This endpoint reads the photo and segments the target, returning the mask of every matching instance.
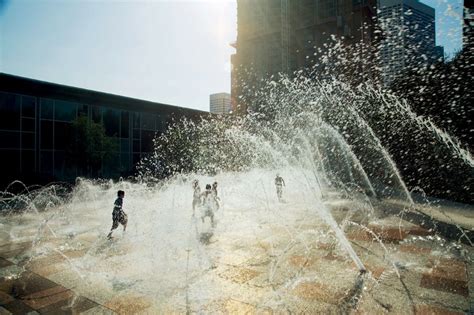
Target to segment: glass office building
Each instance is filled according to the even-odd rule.
[[[153,139],[167,128],[173,118],[178,119],[182,117],[196,118],[207,113],[205,112],[77,88],[49,83],[0,73],[0,150],[2,165],[1,185],[5,185],[17,179],[30,183],[43,183],[53,180],[70,181],[79,176],[114,178],[133,174],[135,164],[153,149]],[[107,163],[101,163],[100,169],[88,175],[67,160],[67,151],[72,140],[73,122],[80,116],[85,116],[88,120],[101,124],[105,130],[105,134],[115,142],[113,156]]]

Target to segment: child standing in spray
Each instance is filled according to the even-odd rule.
[[[203,201],[202,203],[204,212],[202,216],[201,217],[202,222],[204,223],[205,217],[209,217],[211,221],[211,225],[214,226],[214,198],[211,185],[207,183],[206,188],[206,189],[201,195]]]
[[[198,180],[194,180],[193,183],[193,203],[192,201],[193,217],[195,214],[195,208],[201,204],[201,188],[200,188]]]

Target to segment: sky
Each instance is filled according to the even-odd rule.
[[[230,45],[236,38],[237,27],[236,12],[236,0],[38,0],[0,0],[0,72],[8,73],[56,83],[202,110],[209,111],[209,94],[221,92],[230,92],[230,55],[236,51]],[[437,44],[444,45],[446,54],[452,54],[461,48],[461,32],[462,0],[421,0],[436,9],[437,35]]]

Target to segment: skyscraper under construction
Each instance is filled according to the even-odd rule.
[[[316,53],[324,48],[324,44],[329,42],[331,37],[344,38],[345,43],[363,42],[368,43],[373,42],[374,19],[376,15],[374,0],[237,0],[238,37],[235,44],[236,52],[232,57],[232,96],[234,109],[243,111],[247,109],[244,101],[240,98],[243,92],[243,84],[249,85],[254,84],[256,80],[280,73],[291,75],[298,70],[308,69],[318,61]]]

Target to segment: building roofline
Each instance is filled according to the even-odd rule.
[[[418,10],[434,18],[435,18],[435,8],[423,3],[418,0],[380,0],[380,7],[381,9],[385,8],[389,8],[395,5],[406,5]]]
[[[0,91],[34,96],[39,97],[59,99],[91,105],[120,108],[125,110],[148,111],[153,112],[158,111],[170,114],[174,113],[179,114],[193,112],[198,115],[204,115],[210,112],[188,108],[145,100],[104,92],[97,91],[34,79],[14,75],[0,72]]]

